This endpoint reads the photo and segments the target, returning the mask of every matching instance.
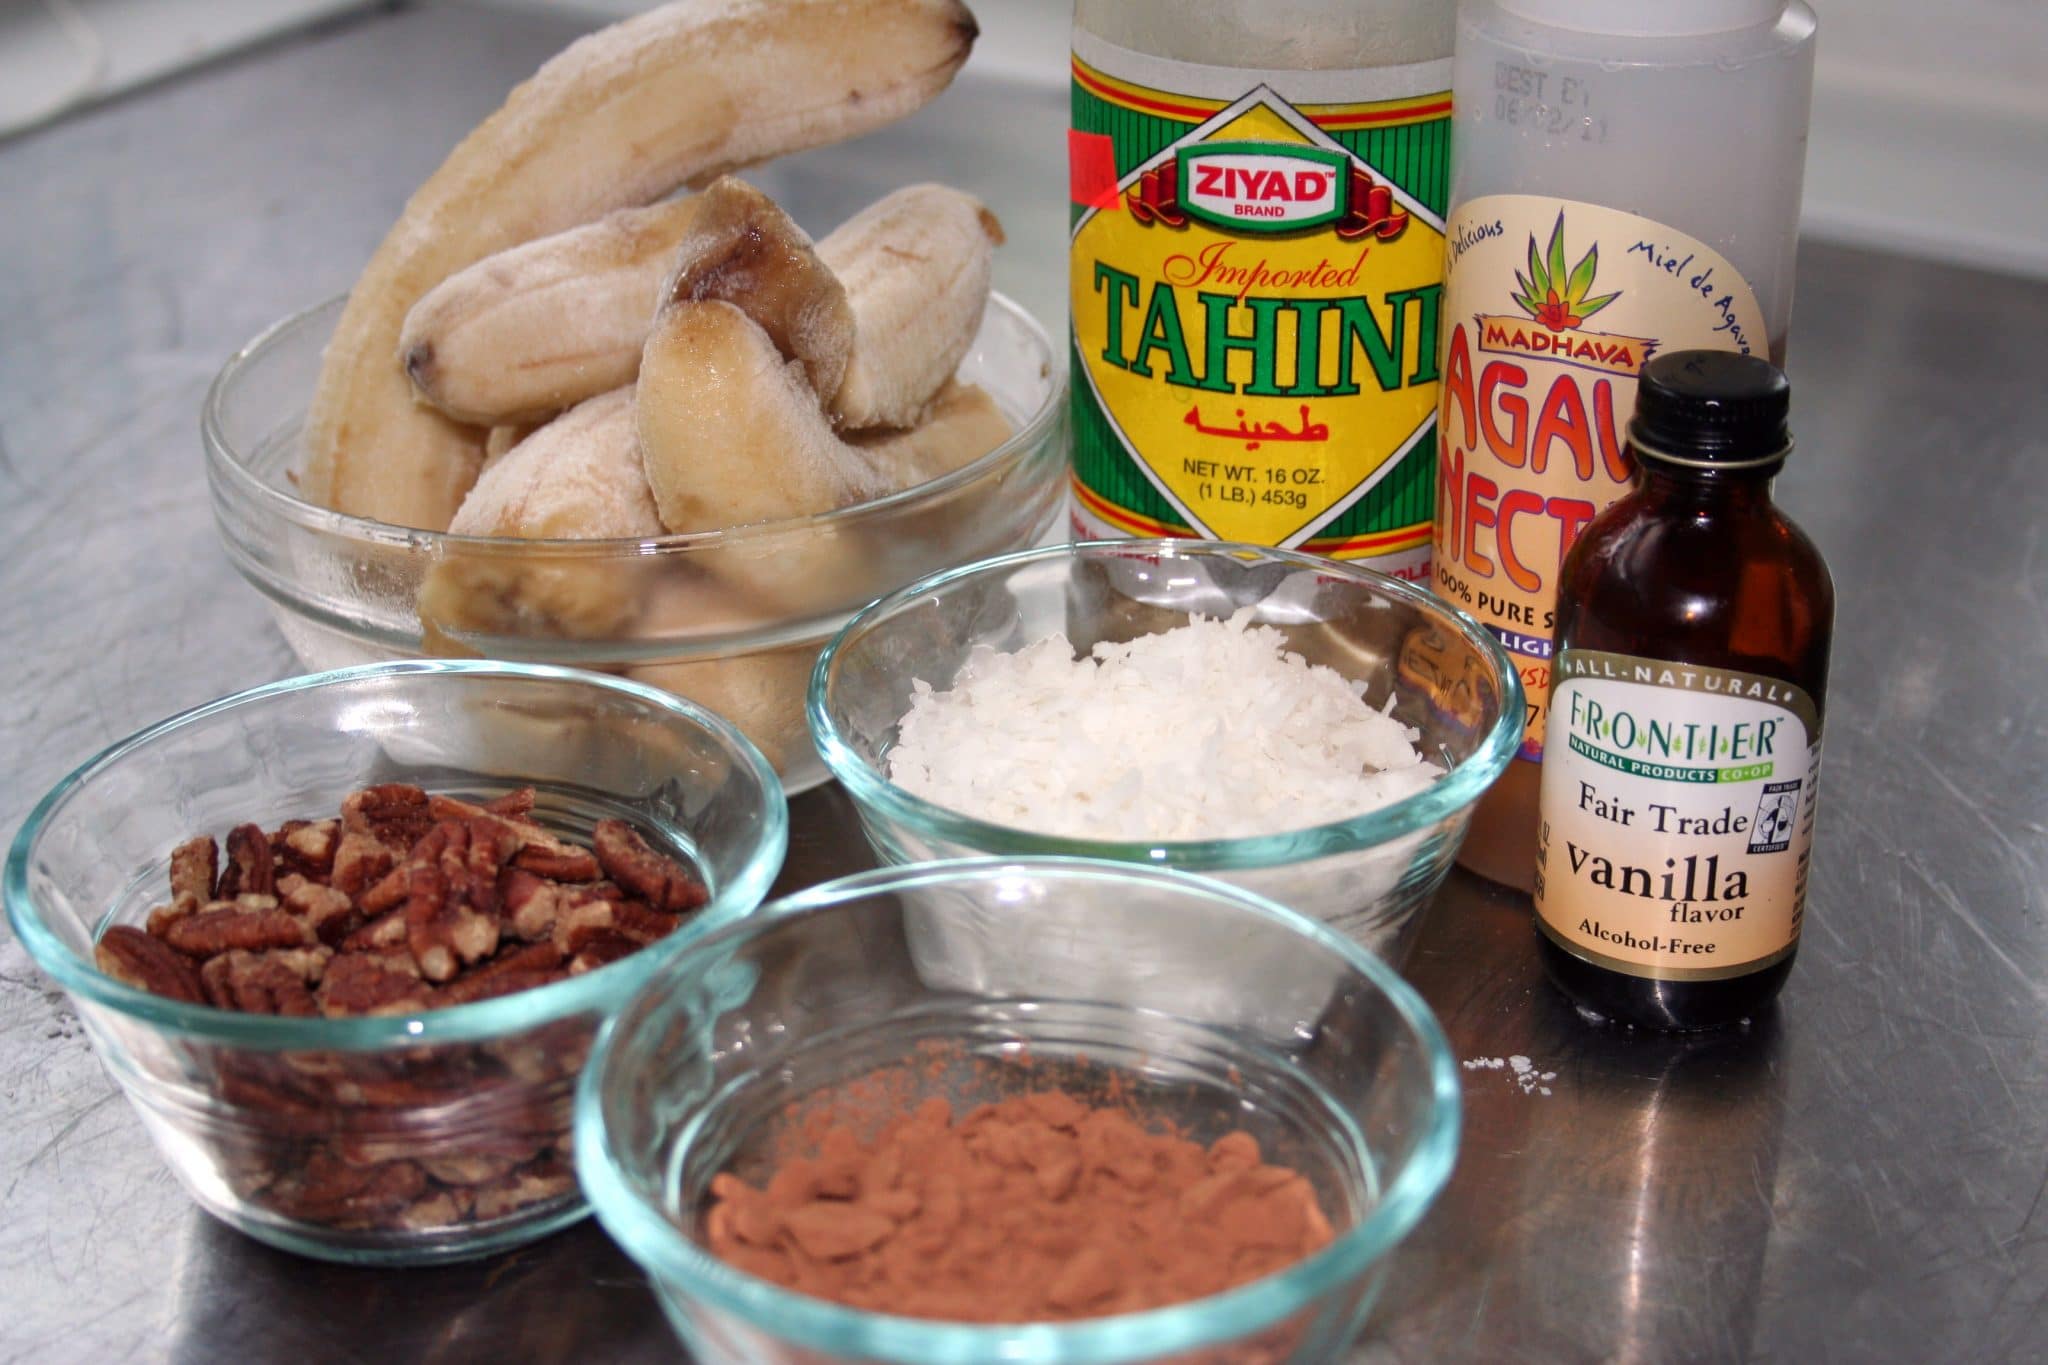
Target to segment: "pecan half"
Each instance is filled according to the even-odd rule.
[[[511,859],[514,866],[557,881],[577,883],[595,881],[603,874],[596,857],[588,851],[565,845],[553,848],[538,844],[527,844]]]
[[[268,836],[254,823],[246,823],[231,830],[226,839],[227,863],[221,872],[214,896],[216,900],[231,900],[243,894],[274,894],[276,881],[275,860]]]
[[[602,936],[623,938],[635,947],[644,946],[667,936],[680,926],[680,918],[653,910],[637,900],[614,901],[597,899],[576,903],[558,914],[552,939],[565,956],[580,955],[594,938]]]
[[[339,839],[334,856],[330,880],[331,885],[347,894],[357,895],[388,873],[397,862],[398,854],[369,834],[357,831],[344,831]]]
[[[625,890],[661,912],[680,913],[699,908],[709,899],[705,886],[676,861],[654,850],[631,826],[616,818],[599,821],[593,831],[593,846],[597,860],[608,877]]]
[[[171,855],[169,878],[174,904],[179,898],[189,895],[199,904],[213,899],[218,875],[218,847],[211,836],[198,836],[179,845]]]
[[[171,925],[196,913],[202,904],[201,900],[190,893],[180,891],[170,904],[153,908],[146,921],[146,930],[153,936],[163,939]]]
[[[368,835],[399,855],[410,849],[437,821],[429,807],[429,800],[424,790],[411,784],[388,783],[363,788],[344,799],[341,819],[343,832]]]
[[[532,1205],[562,1197],[574,1192],[575,1177],[562,1161],[543,1158],[489,1185],[475,1188],[474,1218],[479,1222],[485,1222],[517,1212]]]
[[[342,952],[328,963],[315,998],[321,1013],[329,1017],[398,1012],[424,1007],[432,989],[422,980],[409,954],[382,954],[367,952]]]
[[[318,1012],[309,983],[318,981],[332,953],[327,947],[304,949],[284,949],[261,953],[234,950],[209,959],[200,971],[210,1004],[247,1013],[310,1017]]]
[[[543,941],[500,952],[488,962],[482,963],[436,991],[436,1004],[448,1006],[468,1003],[535,988],[564,978],[567,974],[562,953],[552,941]]]
[[[507,931],[518,937],[530,941],[546,939],[551,933],[557,917],[567,898],[561,886],[524,869],[512,867],[501,873],[498,889],[499,903]]]
[[[294,874],[281,879],[279,886],[283,909],[299,918],[318,942],[331,946],[339,945],[362,921],[362,917],[346,894],[334,888],[309,881]]]
[[[95,962],[102,972],[126,984],[165,997],[195,1004],[207,1003],[198,971],[191,961],[143,930],[120,924],[107,929],[95,945]]]
[[[316,941],[310,929],[300,920],[278,908],[272,897],[249,895],[231,904],[218,901],[194,914],[171,922],[164,936],[170,946],[191,957],[205,958],[236,949],[255,952],[276,948],[310,946]]]
[[[525,821],[530,815],[536,804],[537,794],[535,787],[527,786],[515,790],[486,803],[484,808],[492,813],[517,821]]]
[[[382,952],[403,948],[406,942],[405,908],[402,902],[399,906],[357,927],[345,936],[341,946],[346,951]]]
[[[287,1216],[333,1224],[339,1227],[369,1225],[397,1212],[428,1191],[426,1175],[411,1161],[396,1161],[368,1167],[352,1166],[317,1147],[299,1171],[278,1182],[270,1191],[273,1207]]]
[[[476,962],[496,951],[499,935],[497,919],[454,896],[441,866],[417,865],[412,869],[409,899],[403,912],[407,944],[424,977],[436,982],[450,981],[463,964]]]
[[[281,871],[296,873],[312,881],[325,882],[331,874],[340,834],[337,818],[317,821],[294,820],[285,822],[272,837],[273,854]]]

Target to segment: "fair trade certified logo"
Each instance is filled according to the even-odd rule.
[[[1213,224],[1242,231],[1299,231],[1333,223],[1346,216],[1349,158],[1343,152],[1317,147],[1268,142],[1210,142],[1178,148],[1176,160],[1181,205],[1190,215]]]

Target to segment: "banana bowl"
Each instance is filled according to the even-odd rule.
[[[201,425],[214,515],[231,563],[264,595],[288,644],[308,669],[323,670],[397,657],[476,657],[558,664],[619,674],[681,694],[730,720],[765,753],[791,793],[828,778],[806,732],[803,693],[819,650],[861,605],[936,570],[1030,545],[1051,525],[1063,496],[1065,381],[1058,354],[1043,329],[1015,302],[993,294],[958,377],[986,389],[1014,428],[1009,440],[951,474],[887,497],[819,516],[642,540],[527,540],[440,534],[349,516],[306,501],[296,492],[302,428],[325,346],[346,300],[334,299],[279,322],[229,359],[205,399]]]

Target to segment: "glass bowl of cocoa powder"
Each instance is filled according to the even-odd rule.
[[[578,1091],[577,1170],[604,1226],[649,1273],[676,1332],[703,1365],[833,1361],[1198,1362],[1202,1365],[1273,1365],[1334,1359],[1363,1328],[1391,1253],[1440,1192],[1455,1159],[1461,1117],[1453,1058],[1430,1011],[1381,959],[1323,925],[1254,895],[1198,875],[1080,859],[1018,858],[883,868],[789,897],[690,946],[656,971],[601,1037]]]
[[[631,682],[546,666],[451,661],[387,663],[286,680],[199,707],[121,741],[66,778],[36,808],[16,838],[3,875],[8,922],[37,964],[66,992],[97,1053],[177,1178],[205,1211],[255,1238],[301,1254],[355,1263],[415,1264],[474,1257],[547,1234],[587,1214],[568,1151],[574,1086],[600,1023],[667,955],[757,907],[780,867],[787,840],[787,808],[771,768],[735,728],[676,696]]]

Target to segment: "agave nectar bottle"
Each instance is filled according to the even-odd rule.
[[[1521,754],[1478,807],[1459,861],[1492,879],[1528,890],[1534,874],[1538,772],[1544,754],[1559,565],[1578,533],[1626,488],[1631,470],[1623,439],[1639,368],[1650,355],[1695,347],[1782,360],[1789,317],[1816,23],[1804,0],[1463,0],[1458,18],[1452,191],[1443,317],[1434,586],[1497,634],[1521,672],[1530,708]]]
[[[1449,125],[1451,6],[1447,0],[1076,0],[1073,37],[1071,161],[1074,525],[1079,538],[1180,535],[1303,548],[1426,582],[1428,573]]]

